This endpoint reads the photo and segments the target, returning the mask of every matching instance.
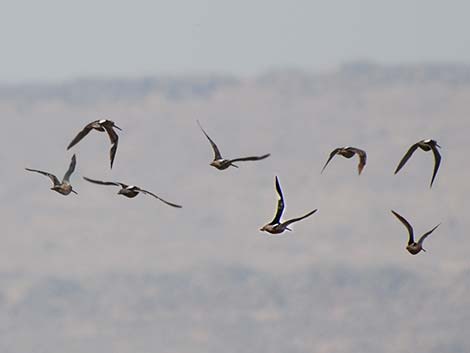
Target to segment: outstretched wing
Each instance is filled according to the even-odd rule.
[[[283,223],[286,227],[291,224],[293,223],[301,220],[308,217],[313,214],[318,210],[316,209],[308,213],[303,216],[296,218],[291,219],[284,222]]]
[[[431,188],[433,183],[433,182],[437,174],[440,164],[441,160],[441,156],[437,148],[436,144],[432,145],[431,146],[435,161],[435,163],[432,178],[430,185]]]
[[[173,207],[178,208],[182,208],[182,206],[177,204],[172,203],[165,200],[151,192],[143,189],[137,188],[137,190],[145,194],[148,194],[156,198],[166,204]]]
[[[76,136],[70,143],[67,148],[67,150],[74,146],[76,144],[82,139],[91,131],[93,127],[92,127],[95,122],[90,122],[92,123],[87,124]]]
[[[208,135],[204,130],[198,120],[197,121],[197,122],[200,128],[206,137],[209,141],[213,149],[214,153],[214,160],[218,160],[223,158],[222,157],[219,150],[217,146],[214,142]]]
[[[397,174],[399,171],[405,164],[419,146],[419,142],[411,146],[399,163],[394,173],[395,174]]]
[[[418,244],[422,245],[427,236],[431,234],[437,227],[439,227],[440,224],[437,225],[429,231],[423,234],[420,238],[418,242]]]
[[[353,147],[349,147],[348,149],[358,155],[359,159],[358,170],[358,174],[360,175],[363,169],[366,164],[367,159],[367,155],[365,151],[358,148]]]
[[[57,177],[54,175],[50,173],[38,170],[26,168],[24,168],[28,171],[36,172],[46,176],[50,178],[53,183],[54,186],[57,186],[61,184]]]
[[[263,155],[261,156],[243,157],[230,160],[230,162],[247,161],[255,161],[264,159],[270,156],[269,152],[268,154]]]
[[[102,124],[108,135],[111,143],[113,144],[117,144],[118,140],[118,136],[113,127],[115,125],[111,125],[114,123],[105,123],[107,124]]]
[[[67,171],[64,175],[63,180],[63,182],[65,182],[69,183],[71,174],[74,172],[76,164],[76,155],[74,154],[71,159],[71,162]]]
[[[117,148],[118,144],[116,140],[116,143],[112,144],[111,148],[110,149],[110,168],[112,169],[115,156],[117,151]]]
[[[321,173],[322,173],[328,164],[331,160],[341,149],[342,148],[337,148],[335,149],[331,152],[327,161],[321,171]]]
[[[278,178],[276,175],[275,179],[275,183],[276,189],[279,197],[277,207],[276,213],[273,219],[269,224],[272,225],[279,224],[284,208],[284,199]]]
[[[103,125],[109,137],[110,141],[112,145],[110,151],[110,163],[111,169],[112,169],[115,156],[117,150],[118,142],[119,138],[113,127],[115,123],[109,122],[111,123],[103,124]]]
[[[412,244],[414,242],[414,238],[413,229],[412,227],[406,219],[394,211],[392,209],[391,211],[401,222],[407,228],[409,235],[409,239],[408,244]]]
[[[121,186],[122,188],[126,188],[128,185],[122,183],[116,182],[107,182],[93,179],[89,178],[85,177],[82,178],[89,182],[96,184],[102,185],[106,185]]]

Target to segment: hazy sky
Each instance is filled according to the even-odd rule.
[[[117,75],[126,76],[185,73],[230,73],[247,75],[285,66],[317,70],[334,67],[348,60],[369,59],[382,62],[449,61],[468,62],[470,58],[470,1],[398,0],[332,0],[326,1],[304,0],[216,0],[128,1],[106,0],[61,1],[57,0],[18,1],[1,1],[0,26],[1,59],[0,80],[14,82],[29,80],[54,80],[96,75],[105,76]]]

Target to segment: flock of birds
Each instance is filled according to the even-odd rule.
[[[122,130],[112,120],[103,119],[94,121],[86,125],[75,137],[68,146],[67,151],[78,143],[93,130],[101,132],[106,132],[109,137],[111,145],[110,152],[110,165],[112,169],[118,145],[119,137],[114,129]],[[291,231],[289,225],[304,219],[314,214],[317,209],[311,211],[302,216],[283,221],[281,219],[285,205],[284,199],[279,180],[276,175],[275,180],[275,186],[278,197],[277,209],[273,220],[259,229],[272,234],[280,234],[287,230]],[[426,152],[432,150],[434,157],[434,167],[430,185],[431,189],[440,165],[441,156],[438,150],[439,146],[434,139],[426,139],[413,144],[404,155],[394,173],[398,173],[418,148]],[[202,132],[210,143],[214,153],[214,158],[210,165],[220,170],[224,170],[230,167],[238,168],[237,162],[262,160],[269,157],[270,153],[259,156],[253,156],[230,159],[223,158],[218,147],[205,131],[198,120],[197,122]],[[39,173],[50,178],[53,184],[51,189],[63,195],[76,194],[70,182],[70,178],[76,167],[76,157],[74,153],[69,166],[61,181],[53,174],[41,170],[26,168],[27,171]],[[119,182],[104,181],[83,177],[87,181],[94,184],[120,187],[119,194],[129,198],[134,198],[140,193],[150,195],[168,205],[177,208],[182,208],[182,206],[165,200],[153,193],[140,187]],[[416,243],[413,230],[409,222],[402,216],[392,210],[393,215],[406,227],[409,237],[406,248],[413,256],[424,250],[423,242],[440,224],[423,234]],[[331,152],[321,172],[322,173],[330,162],[337,154],[349,159],[357,154],[359,160],[358,167],[358,175],[362,173],[367,161],[367,155],[364,150],[354,147],[338,147]]]

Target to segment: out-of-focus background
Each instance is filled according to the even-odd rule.
[[[88,2],[72,5],[47,0],[40,3],[10,2],[1,13],[0,117],[1,198],[0,295],[0,352],[238,352],[468,352],[470,319],[469,206],[470,163],[466,156],[470,123],[470,57],[468,13],[470,5],[462,3],[352,1],[347,3],[310,1],[275,2],[261,1]],[[293,226],[294,231],[273,237],[258,230],[273,217],[276,206],[274,175],[279,176],[286,202],[285,218],[297,217],[316,207],[320,211]],[[69,152],[65,147],[85,124],[100,118],[112,119],[122,128],[114,168],[109,170],[109,140],[95,130]],[[424,138],[435,138],[442,147],[442,164],[432,189],[428,188],[434,163],[432,154],[418,150],[398,175],[392,173],[410,145]],[[117,195],[118,188],[89,184],[81,176],[139,185],[170,201],[183,204],[183,209],[173,209],[144,194],[130,200]],[[219,171],[209,166],[214,153],[195,121],[199,120],[226,158],[271,153],[266,161],[239,163],[240,168]],[[52,191],[47,177],[24,171],[24,167],[47,170],[62,178],[73,153],[77,153],[77,167],[71,181],[78,194],[65,197]],[[407,218],[419,236],[440,222],[441,226],[424,242],[427,252],[412,256],[406,252],[407,231],[390,212],[392,208]],[[334,158],[322,175],[320,171],[331,150],[348,144],[367,150],[369,159],[361,177],[357,176],[357,159]]]

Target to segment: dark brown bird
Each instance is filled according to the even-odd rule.
[[[401,160],[398,165],[394,173],[397,174],[416,150],[418,147],[424,151],[428,151],[432,150],[434,156],[434,160],[435,160],[433,173],[430,185],[430,189],[437,174],[440,164],[441,160],[441,156],[437,148],[441,148],[434,139],[426,139],[426,140],[422,140],[412,145]]]
[[[354,147],[341,147],[335,149],[331,152],[327,161],[322,169],[321,174],[334,156],[338,154],[348,159],[352,157],[356,154],[358,155],[359,159],[358,170],[358,174],[360,175],[363,169],[366,164],[367,156],[365,151]]]
[[[151,192],[140,188],[140,187],[132,185],[128,185],[123,183],[117,182],[108,182],[92,179],[85,177],[83,177],[86,181],[97,184],[102,185],[107,185],[120,186],[121,188],[118,193],[119,194],[129,198],[133,198],[140,193],[147,194],[152,196],[166,204],[170,206],[178,208],[182,208],[182,206],[177,204],[172,203],[165,200]]]
[[[272,234],[279,234],[287,230],[292,231],[288,226],[293,223],[301,220],[315,213],[318,210],[316,209],[300,217],[291,219],[283,222],[280,221],[284,208],[284,200],[281,188],[279,182],[277,175],[275,178],[275,184],[278,195],[279,196],[276,213],[273,220],[269,223],[263,226],[259,231],[266,231]]]
[[[414,236],[412,227],[406,219],[394,211],[392,209],[391,211],[400,221],[407,228],[409,235],[409,239],[406,248],[412,255],[416,255],[417,254],[422,250],[422,251],[426,251],[423,247],[423,243],[427,236],[431,234],[440,224],[437,225],[429,231],[423,234],[417,242],[414,241]]]
[[[106,131],[109,137],[111,143],[110,156],[110,165],[112,169],[115,156],[117,149],[119,139],[117,134],[114,130],[114,128],[122,131],[114,122],[110,120],[103,119],[94,121],[86,125],[76,136],[67,147],[67,150],[72,147],[80,141],[93,129],[102,132]]]
[[[72,188],[70,181],[70,175],[74,172],[76,164],[76,158],[75,153],[71,159],[69,167],[63,178],[61,183],[58,178],[54,175],[50,173],[34,169],[24,168],[28,171],[36,172],[46,176],[50,178],[53,184],[53,188],[52,186],[51,189],[63,195],[67,195],[72,192],[78,194]]]
[[[228,159],[223,158],[217,146],[204,130],[198,120],[197,122],[200,128],[206,137],[209,141],[213,149],[214,153],[214,160],[209,164],[212,166],[220,170],[224,170],[231,166],[238,168],[238,166],[232,163],[242,161],[255,161],[264,159],[270,156],[269,153],[261,156],[243,157],[242,158]]]

